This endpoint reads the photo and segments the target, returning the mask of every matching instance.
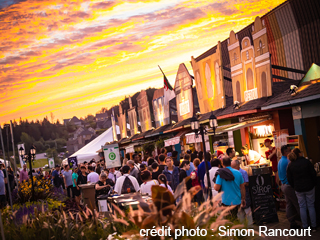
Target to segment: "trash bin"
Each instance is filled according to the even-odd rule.
[[[83,201],[85,205],[87,205],[93,212],[95,208],[96,210],[95,195],[95,183],[90,183],[86,184],[82,184],[78,186],[81,188],[82,198]]]

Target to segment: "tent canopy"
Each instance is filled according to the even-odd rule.
[[[97,152],[96,151],[102,148],[100,146],[104,146],[106,142],[113,142],[112,127],[111,127],[108,129],[96,138],[86,145],[70,156],[71,157],[77,157],[78,163],[82,163],[85,161],[89,162],[91,159],[100,160],[100,158]],[[67,159],[63,159],[63,164],[66,164]]]

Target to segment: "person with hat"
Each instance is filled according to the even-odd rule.
[[[277,152],[277,151],[276,147],[272,147],[273,140],[269,139],[265,139],[264,144],[267,149],[268,147],[268,151],[265,152],[266,156],[266,159],[270,160],[272,164],[272,169],[275,174],[278,170]]]

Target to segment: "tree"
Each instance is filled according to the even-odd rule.
[[[34,139],[26,133],[24,132],[23,131],[20,138],[21,140],[25,145],[25,150],[26,150],[30,149],[34,142]]]

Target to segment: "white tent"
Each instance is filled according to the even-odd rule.
[[[91,159],[100,160],[100,158],[97,152],[98,150],[108,142],[113,142],[112,130],[112,126],[110,128],[86,145],[70,156],[71,157],[77,157],[78,163],[82,163],[85,161],[89,162]],[[63,165],[67,164],[67,159],[63,159]]]
[[[0,162],[4,164],[5,164],[7,165],[5,166],[9,166],[9,161],[6,160],[6,163],[5,163],[3,159],[0,158]]]

